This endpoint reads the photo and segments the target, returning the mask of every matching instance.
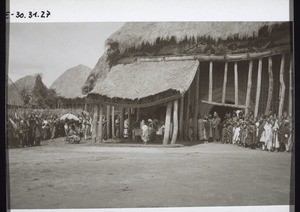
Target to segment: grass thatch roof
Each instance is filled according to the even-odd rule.
[[[107,75],[110,70],[111,66],[110,68],[109,62],[107,56],[107,52],[104,52],[102,56],[100,58],[95,66],[92,70],[89,75],[84,81],[85,82],[81,89],[83,93],[87,93],[91,91],[94,87],[96,83],[101,83],[99,82],[106,78]]]
[[[257,37],[261,28],[265,27],[270,33],[274,26],[280,25],[280,23],[272,22],[135,22],[131,23],[127,23],[116,32],[109,37],[107,41],[108,45],[116,43],[121,54],[127,50],[133,48],[138,49],[146,44],[155,45],[158,40],[166,40],[175,39],[177,43],[178,43],[184,40],[195,40],[205,38],[217,41],[231,39],[231,38],[238,39],[244,39]]]
[[[19,88],[12,82],[10,78],[8,78],[7,95],[7,97],[6,104],[12,106],[18,106],[22,107],[24,104],[23,100],[22,100],[19,92],[20,92]]]
[[[175,91],[176,95],[183,95],[187,90],[192,82],[199,64],[199,61],[164,61],[160,62],[139,62],[126,65],[118,65],[114,66],[102,82],[97,84],[93,90],[89,94],[88,96],[99,95],[105,98],[109,98],[110,100],[119,102],[123,100],[130,104],[138,104],[146,98],[160,95],[166,92]],[[164,95],[164,98],[170,96]]]
[[[56,91],[57,95],[64,98],[69,99],[79,98],[83,96],[82,91],[81,89],[84,82],[85,82],[89,75],[91,70],[89,67],[83,65],[79,65],[65,71],[60,77],[56,79],[50,87],[50,89],[54,89]]]

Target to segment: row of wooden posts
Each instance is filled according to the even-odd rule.
[[[188,121],[190,114],[191,98],[193,98],[193,114],[192,112],[193,120],[193,139],[197,141],[197,131],[199,107],[200,103],[199,94],[200,68],[196,73],[195,80],[185,95],[186,96],[180,98],[179,113],[179,125],[178,122],[178,100],[176,100],[167,104],[165,124],[165,136],[162,144],[167,144],[169,139],[169,133],[171,118],[171,111],[173,106],[173,133],[171,141],[171,144],[174,144],[178,134],[180,139],[187,139],[188,135]],[[222,95],[222,102],[213,102],[212,94],[213,88],[213,62],[210,60],[209,67],[209,78],[208,101],[203,100],[200,102],[215,105],[245,109],[245,114],[248,115],[249,113],[252,84],[253,60],[249,60],[249,65],[246,98],[244,105],[240,105],[238,101],[238,63],[234,61],[234,100],[235,100],[234,104],[225,104],[227,83],[228,63],[225,61],[224,70],[223,86]],[[282,118],[285,97],[286,86],[284,80],[285,68],[285,55],[281,54],[280,75],[280,80],[279,103],[278,116]],[[272,55],[268,59],[268,64],[269,84],[267,102],[265,110],[265,115],[269,114],[273,97],[273,91],[274,83],[272,65]],[[260,99],[262,79],[262,58],[260,58],[258,62],[257,86],[255,98],[254,118],[257,118],[260,103]],[[289,71],[289,92],[288,115],[292,118],[293,110],[293,61],[291,55]],[[185,113],[185,122],[183,119]],[[192,90],[192,85],[195,88]]]
[[[250,60],[249,63],[248,77],[247,86],[246,101],[244,105],[240,105],[238,101],[239,92],[238,85],[238,66],[237,62],[234,62],[234,89],[235,93],[234,98],[234,104],[230,105],[225,103],[227,82],[228,62],[225,63],[224,72],[223,84],[222,99],[222,103],[214,102],[212,100],[213,64],[213,62],[210,62],[209,71],[209,82],[208,101],[201,101],[204,103],[223,106],[243,108],[245,109],[245,113],[247,114],[249,113],[252,84],[253,60]],[[280,74],[280,82],[279,103],[278,116],[282,116],[283,109],[284,105],[285,95],[286,86],[284,81],[284,77],[285,69],[284,71],[285,61],[285,56],[283,53],[281,57]],[[272,55],[268,59],[268,64],[269,84],[267,102],[265,110],[265,114],[268,114],[270,112],[273,96],[273,91],[274,83],[272,65]],[[260,58],[258,62],[258,68],[256,92],[254,112],[254,117],[257,119],[260,102],[261,89],[262,79],[262,58]],[[292,116],[292,104],[293,80],[292,76],[293,72],[292,66],[293,62],[291,57],[290,61],[289,78],[289,115]]]
[[[183,97],[167,103],[165,122],[165,131],[163,141],[164,145],[176,143],[177,138],[186,140],[188,135],[188,122],[190,115],[191,100],[193,97],[193,113],[192,111],[193,119],[193,139],[197,141],[197,123],[200,103],[199,94],[200,68],[198,68],[196,74],[194,82]],[[244,104],[239,104],[238,73],[238,63],[234,61],[234,104],[225,104],[226,96],[228,66],[228,62],[225,62],[223,83],[222,98],[221,102],[213,102],[213,62],[210,60],[209,67],[209,77],[208,100],[201,100],[202,103],[245,109],[245,115],[249,114],[251,90],[252,86],[253,60],[249,60],[248,78],[247,85],[246,99]],[[94,109],[93,137],[102,141],[102,121],[101,117],[103,116],[103,105],[98,104],[94,104],[93,111]],[[279,103],[278,116],[281,117],[282,115],[284,104],[286,86],[284,80],[285,55],[282,53],[280,68],[280,80]],[[254,111],[254,118],[257,118],[260,103],[260,99],[262,79],[262,58],[260,58],[258,62],[257,73],[257,80]],[[265,110],[265,114],[268,114],[270,110],[273,97],[273,89],[274,83],[272,65],[272,55],[268,59],[268,66],[269,84],[267,102]],[[289,103],[288,108],[289,116],[292,117],[293,109],[293,81],[292,56],[291,56],[289,72]],[[110,137],[115,135],[114,123],[111,123],[110,117],[114,117],[114,106],[107,106],[107,136]],[[122,138],[124,126],[124,116],[125,108],[121,108],[120,127],[120,134]],[[130,123],[130,114],[131,109],[128,107],[128,118]],[[171,125],[173,127],[172,134],[170,138]],[[136,109],[139,115],[138,109]],[[185,122],[184,119],[184,114],[185,116]],[[194,86],[192,91],[192,86]]]
[[[166,118],[165,123],[166,123],[165,127],[165,131],[163,141],[164,145],[168,144],[170,139],[171,111],[173,106],[173,127],[171,140],[170,144],[175,144],[177,138],[178,132],[178,99],[173,102],[169,102],[167,105]],[[103,138],[103,118],[102,120],[103,115],[104,105],[93,103],[93,111],[92,136],[95,141],[102,142]],[[114,116],[115,118],[115,113],[114,106],[106,105],[106,119],[107,123],[106,132],[107,138],[113,138],[116,136],[115,121]],[[134,108],[126,108],[122,107],[120,117],[120,138],[124,138],[124,130],[125,110],[127,110],[127,116],[129,124],[133,121],[132,118],[132,112]],[[140,108],[135,108],[136,117],[135,121],[139,121],[140,112]]]

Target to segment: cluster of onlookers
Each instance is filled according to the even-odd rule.
[[[252,111],[246,117],[243,110],[236,110],[231,113],[226,113],[222,121],[217,112],[210,114],[205,114],[203,117],[199,116],[197,122],[197,140],[204,142],[217,142],[237,145],[254,149],[260,149],[270,151],[291,151],[293,147],[292,130],[292,120],[285,111],[280,118],[275,114],[262,115],[255,119]],[[93,119],[91,114],[84,113],[78,116],[76,120],[62,119],[56,115],[51,115],[40,113],[25,114],[23,116],[15,114],[8,117],[8,143],[9,147],[28,147],[41,145],[41,141],[60,137],[64,137],[67,143],[70,140],[79,142],[82,138],[87,139],[92,138],[92,127]],[[145,144],[149,142],[161,141],[163,137],[165,125],[162,117],[151,119],[150,116],[142,115],[138,117],[131,116],[131,121],[126,114],[124,122],[124,129],[122,137],[126,139],[130,138],[134,141],[141,141]],[[110,123],[114,125],[112,135],[107,135],[107,116],[102,116],[102,137],[104,141],[110,138],[121,138],[120,125],[120,116],[116,114]],[[192,141],[194,136],[194,122],[191,114],[188,123],[188,139]],[[170,135],[172,135],[172,125],[170,128]]]
[[[33,114],[35,113],[29,114],[19,115],[15,113],[14,115],[9,115],[8,120],[8,147],[25,147],[40,146],[42,140],[54,139],[60,137],[68,137],[77,136],[80,138],[85,137],[85,139],[91,138],[91,125],[92,119],[90,115],[85,115],[79,116],[79,120],[67,120],[69,119],[62,120],[56,115],[49,115],[41,113]]]
[[[260,149],[270,151],[285,151],[289,152],[293,148],[292,129],[292,121],[291,117],[288,117],[285,111],[281,118],[274,114],[262,115],[255,119],[251,111],[249,115],[245,116],[243,110],[237,110],[232,113],[227,113],[222,122],[216,111],[214,115],[206,114],[203,118],[199,117],[198,122],[198,139],[202,141],[226,143],[227,144],[233,144],[254,149]],[[193,128],[190,126],[189,138],[192,139]],[[190,119],[190,123],[192,124],[192,119]]]

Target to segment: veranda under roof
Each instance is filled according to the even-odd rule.
[[[114,66],[103,81],[97,84],[94,88],[88,95],[91,99],[98,100],[102,103],[116,105],[125,105],[133,107],[144,107],[163,103],[183,96],[190,86],[196,73],[199,63],[196,59],[189,61],[171,61],[149,62],[140,62],[124,65],[122,64]]]

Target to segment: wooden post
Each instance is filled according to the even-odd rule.
[[[111,112],[112,116],[111,114],[112,118],[112,124],[111,122],[112,131],[112,138],[115,138],[115,122],[114,124],[115,120],[114,116],[115,116],[114,106],[112,106]]]
[[[130,128],[132,127],[130,127],[132,123],[132,119],[131,112],[132,111],[131,108],[128,108],[128,138],[131,138],[131,132]]]
[[[289,107],[288,111],[290,119],[292,116],[293,118],[293,56],[291,53],[290,57],[290,61],[289,74]]]
[[[191,86],[188,90],[187,96],[185,97],[187,97],[186,110],[186,119],[185,130],[185,134],[184,139],[187,140],[188,132],[189,128],[188,124],[189,120],[189,116],[190,110],[189,112],[190,108],[190,102],[191,90]]]
[[[172,104],[172,102],[168,102],[166,111],[165,126],[165,130],[164,134],[163,145],[167,145],[169,141],[170,131],[171,114]]]
[[[198,126],[197,128],[198,124],[198,118],[199,102],[199,70],[197,70],[195,83],[195,97],[194,106],[193,123],[194,121],[193,126],[193,139],[194,141],[198,140]]]
[[[228,64],[227,62],[225,63],[224,72],[223,86],[222,99],[222,103],[225,103],[226,95],[227,81]]]
[[[282,116],[283,109],[284,105],[285,95],[285,88],[286,88],[284,80],[284,72],[285,60],[285,56],[283,53],[282,56],[280,70],[280,79],[279,77],[280,83],[280,87],[279,98],[279,102],[278,117],[281,118]]]
[[[265,115],[268,115],[270,111],[272,102],[273,94],[273,78],[272,61],[272,57],[271,55],[268,59],[268,66],[269,82],[268,95],[266,107],[265,111]]]
[[[140,118],[140,108],[136,108],[136,122],[138,122]]]
[[[173,111],[173,132],[171,142],[171,144],[175,144],[177,139],[178,131],[178,100],[177,98],[174,102]]]
[[[131,121],[131,108],[128,108],[128,121],[130,127]],[[128,132],[129,132],[129,131],[128,130]]]
[[[102,143],[103,137],[103,106],[101,105],[99,105],[99,119],[98,134],[98,138],[100,143]]]
[[[93,119],[92,138],[96,140],[95,141],[96,143],[97,135],[97,130],[98,114],[98,106],[95,102],[94,106],[93,110],[94,109]]]
[[[111,106],[109,105],[107,105],[107,115],[106,113],[107,119],[107,139],[111,138],[110,137],[111,129]]]
[[[179,119],[179,139],[182,140],[183,136],[183,121],[184,105],[184,97],[181,97],[180,100],[180,104]]]
[[[246,98],[245,107],[246,105],[245,111],[245,115],[248,115],[249,114],[250,100],[251,95],[252,83],[252,76],[253,64],[253,60],[250,60],[249,63],[248,77],[247,88]]]
[[[87,102],[85,102],[84,106],[84,110],[87,111]]]
[[[261,89],[261,85],[262,69],[262,59],[259,59],[258,68],[257,82],[256,95],[255,107],[254,114],[254,118],[257,118],[258,114],[259,104]]]
[[[212,101],[212,97],[213,81],[213,65],[212,61],[210,61],[209,66],[209,88],[208,101],[212,102],[210,101]]]
[[[238,88],[239,90],[238,85],[238,69],[237,62],[235,62],[234,65],[234,77],[235,93],[235,105],[238,105]]]
[[[120,123],[120,138],[124,138],[124,120],[125,108],[123,107],[121,107]]]

